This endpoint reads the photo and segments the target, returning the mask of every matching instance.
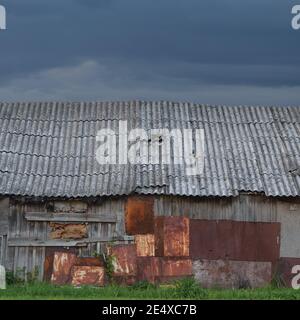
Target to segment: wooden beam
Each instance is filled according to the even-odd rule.
[[[102,238],[93,238],[78,240],[44,240],[25,238],[14,238],[8,239],[8,246],[13,247],[69,247],[86,246],[90,243],[106,242],[119,241],[126,241],[127,239],[125,235],[124,237]]]
[[[87,222],[110,223],[116,223],[117,220],[116,215],[98,215],[94,214],[74,213],[75,212],[69,213],[60,213],[38,212],[26,212],[25,215],[25,219],[29,221],[40,221],[63,222]]]

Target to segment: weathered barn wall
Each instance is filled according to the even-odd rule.
[[[9,199],[7,198],[4,198],[0,199],[0,265],[3,265],[6,259],[7,249],[7,244],[8,224],[8,219],[9,203]]]
[[[207,198],[185,197],[174,197],[166,196],[156,197],[154,204],[154,211],[155,215],[163,215],[167,216],[174,215],[183,215],[194,219],[217,220],[226,220],[256,222],[281,222],[280,257],[289,257],[300,258],[300,199],[296,198],[278,198],[266,197],[262,195],[244,194],[239,195],[241,196],[229,198]]]
[[[81,256],[91,256],[95,253],[103,252],[105,244],[117,236],[126,236],[125,218],[134,221],[130,215],[126,215],[127,199],[122,197],[115,198],[105,198],[102,202],[68,201],[55,202],[51,201],[41,202],[15,201],[11,199],[8,209],[8,200],[0,200],[0,208],[2,213],[0,217],[0,239],[1,243],[0,250],[0,257],[7,268],[16,272],[23,270],[24,274],[38,268],[39,279],[44,279],[44,260],[58,247],[62,249],[66,247],[71,249]],[[242,194],[238,197],[230,198],[198,198],[194,197],[150,196],[146,207],[151,204],[154,216],[186,216],[193,219],[208,220],[224,220],[254,222],[280,222],[280,257],[291,258],[300,258],[300,201],[296,198],[287,199],[266,197],[261,195]],[[87,237],[80,239],[57,239],[51,235],[54,222],[61,224],[87,223]],[[140,206],[131,205],[133,218],[136,210],[140,210]],[[143,228],[140,222],[139,227]],[[71,231],[75,230],[71,226]]]
[[[41,281],[44,276],[44,261],[48,251],[55,247],[63,248],[64,247],[77,248],[77,251],[80,256],[91,256],[96,253],[102,253],[104,244],[106,243],[119,235],[124,235],[124,208],[125,200],[121,198],[116,199],[88,205],[85,212],[75,212],[68,208],[68,202],[65,202],[64,210],[57,206],[51,206],[52,202],[44,203],[24,203],[11,201],[9,211],[8,254],[5,262],[5,266],[16,273],[24,274],[25,278],[27,273],[38,269],[38,277]],[[68,221],[64,223],[77,223],[86,223],[88,236],[85,238],[76,240],[64,239],[51,239],[51,221],[58,220]],[[82,222],[85,218],[86,222]]]

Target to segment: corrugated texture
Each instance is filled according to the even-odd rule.
[[[300,116],[299,107],[241,107],[207,106],[184,103],[132,101],[134,102],[92,103],[0,103],[0,194],[39,196],[58,196],[74,197],[130,194],[134,192],[146,194],[163,194],[205,196],[235,196],[241,191],[263,192],[267,195],[276,196],[300,196],[300,152],[299,148]],[[151,129],[156,128],[182,129],[187,128],[205,128],[205,154],[204,173],[200,176],[187,176],[185,166],[173,165],[99,165],[94,157],[98,145],[96,138],[97,131],[103,128],[115,129],[118,133],[118,120],[128,120],[128,129],[137,128]]]

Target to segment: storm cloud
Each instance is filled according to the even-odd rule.
[[[0,32],[0,100],[110,100],[139,99],[192,101],[211,104],[246,104],[299,105],[300,91],[300,32],[291,28],[291,8],[298,1],[266,0],[239,1],[235,0],[185,0],[179,1],[163,0],[158,2],[151,0],[51,0],[0,0],[7,10],[7,30]]]

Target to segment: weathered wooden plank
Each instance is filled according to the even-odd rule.
[[[81,246],[85,246],[90,243],[106,242],[117,241],[124,241],[128,240],[124,237],[106,238],[108,237],[97,237],[99,238],[94,238],[79,240],[62,241],[60,240],[47,240],[19,238],[13,238],[8,240],[8,246],[11,247],[64,247]]]
[[[58,213],[32,212],[26,212],[25,215],[25,219],[29,221],[40,221],[63,222],[85,222],[112,223],[116,223],[117,221],[116,215],[108,214],[107,215],[103,214],[99,215],[95,214],[88,214],[88,215],[81,213]]]

